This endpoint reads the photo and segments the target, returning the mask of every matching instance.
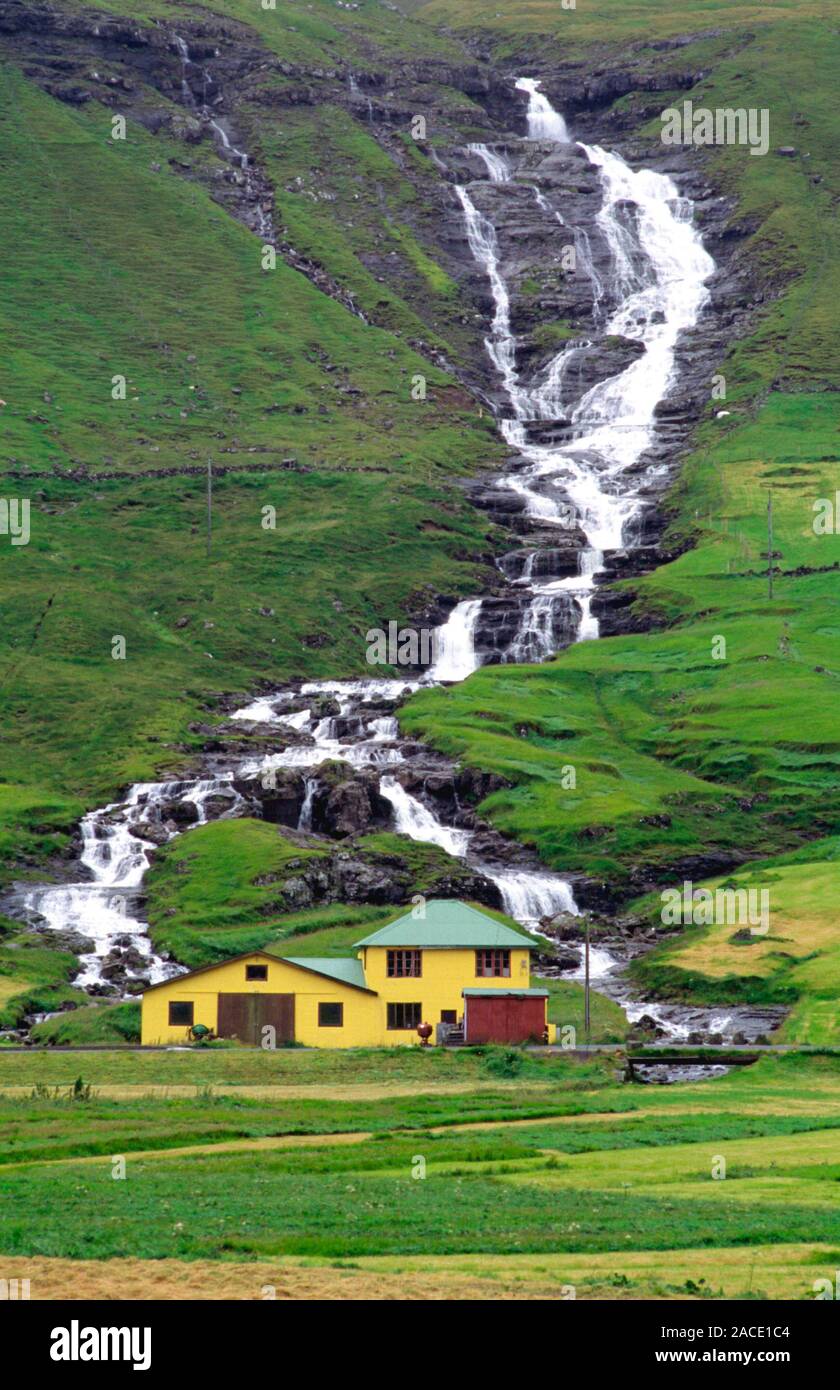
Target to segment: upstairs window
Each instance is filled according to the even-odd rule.
[[[194,1020],[194,1006],[193,1002],[171,1001],[169,1004],[169,1026],[183,1026],[192,1027]]]
[[[407,950],[388,950],[387,955],[387,976],[393,978],[419,978],[422,974],[422,954],[420,950],[409,949]]]
[[[415,1030],[422,1020],[422,1005],[418,1003],[387,1003],[387,1029],[392,1030]]]
[[[509,977],[511,972],[510,967],[510,950],[483,949],[476,952],[476,977]]]
[[[246,981],[267,981],[268,977],[268,967],[264,964],[250,964],[246,966]]]

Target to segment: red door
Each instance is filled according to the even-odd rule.
[[[469,996],[465,997],[465,1043],[472,1044],[497,1042],[520,1043],[533,1040],[541,1043],[545,1030],[546,998],[541,996],[518,996],[501,992],[497,995]]]

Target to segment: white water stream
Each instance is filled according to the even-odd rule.
[[[455,189],[465,211],[465,227],[472,255],[487,276],[496,309],[486,347],[509,399],[513,416],[499,421],[504,439],[528,461],[528,468],[510,475],[506,485],[525,499],[527,514],[547,525],[567,526],[569,498],[587,540],[576,576],[528,586],[533,597],[508,658],[523,661],[549,657],[554,651],[552,613],[555,604],[574,599],[579,609],[577,640],[597,638],[599,625],[591,613],[592,594],[605,551],[621,548],[626,523],[641,507],[637,488],[622,486],[622,477],[653,443],[656,406],[674,382],[674,351],[680,335],[695,323],[709,295],[705,285],[715,266],[692,222],[691,206],[667,176],[648,170],[633,171],[620,156],[596,146],[580,146],[599,173],[604,198],[596,219],[611,255],[610,292],[617,305],[604,326],[604,333],[640,342],[645,349],[625,370],[588,390],[571,410],[572,439],[561,447],[529,443],[527,422],[556,418],[570,407],[564,396],[565,379],[583,345],[578,342],[561,348],[538,381],[524,384],[516,369],[516,343],[511,331],[509,290],[505,281],[495,229],[463,186]],[[529,93],[528,138],[569,143],[567,126],[531,79],[520,79],[516,85]],[[578,228],[574,241],[583,271],[591,280],[597,309],[605,290],[594,268],[587,232]],[[483,145],[469,148],[484,160],[491,183],[509,183],[512,174],[506,160]],[[551,495],[553,483],[562,482],[563,503]]]
[[[261,204],[247,154],[232,143],[224,117],[214,114],[207,102],[207,94],[211,81],[207,68],[201,70],[202,95],[200,101],[195,96],[192,83],[195,66],[191,58],[188,45],[181,35],[174,34],[173,39],[181,64],[180,88],[183,103],[210,127],[213,133],[218,153],[228,162],[238,167],[242,172],[246,194],[251,202],[253,211],[252,216],[253,229],[263,238],[273,238],[274,232],[271,215]]]
[[[562,512],[548,485],[557,477],[573,502],[587,540],[576,577],[540,584],[521,577],[532,596],[507,657],[524,662],[554,654],[552,613],[557,602],[578,605],[577,640],[596,638],[599,630],[589,606],[604,551],[621,546],[623,528],[640,504],[633,487],[624,485],[623,476],[654,440],[654,408],[671,386],[677,337],[695,322],[707,295],[704,285],[714,266],[691,222],[690,209],[668,177],[648,171],[632,171],[616,153],[583,146],[600,177],[604,197],[597,221],[611,254],[609,294],[614,306],[604,331],[639,340],[645,350],[626,370],[591,389],[574,405],[572,439],[561,448],[529,443],[528,422],[555,418],[569,409],[564,386],[580,342],[563,348],[536,382],[525,383],[518,373],[507,286],[496,229],[464,186],[456,186],[469,246],[490,287],[495,307],[486,346],[512,413],[498,422],[504,438],[528,464],[505,481],[525,498],[529,515],[561,527]],[[459,602],[437,633],[436,661],[421,680],[308,681],[297,690],[258,697],[232,717],[289,732],[285,746],[239,767],[239,777],[270,776],[273,769],[311,769],[332,758],[362,769],[382,769],[379,792],[393,807],[393,829],[414,839],[434,843],[494,881],[507,913],[531,930],[559,912],[579,913],[570,886],[561,876],[537,869],[483,863],[470,850],[475,832],[446,823],[398,780],[405,759],[392,709],[396,702],[422,684],[462,681],[481,664],[474,640],[482,599]],[[153,955],[144,924],[129,905],[142,881],[151,844],[142,834],[148,824],[162,825],[164,839],[181,829],[171,819],[172,803],[192,802],[199,824],[210,796],[228,795],[230,815],[240,803],[227,772],[216,778],[133,786],[124,801],[88,815],[82,823],[82,864],[92,877],[86,882],[28,889],[25,906],[56,929],[76,929],[94,940],[96,950],[83,956],[82,987],[102,984],[102,963],[120,937],[129,937],[145,961],[134,973],[155,981],[180,968]],[[532,79],[519,79],[516,87],[529,93],[528,140],[570,142],[568,128]],[[484,163],[489,182],[505,186],[513,177],[509,157],[485,145],[472,145],[468,151]],[[582,272],[591,280],[596,314],[608,293],[594,267],[586,230],[573,229]],[[298,828],[310,829],[318,790],[317,777],[307,775]],[[610,953],[593,947],[590,963],[593,980],[609,975],[617,965]],[[336,699],[341,716],[322,717],[300,702]],[[210,119],[226,154],[248,166],[216,119]],[[189,51],[179,39],[183,89],[191,97]],[[638,1012],[652,1013],[655,1006],[631,1005]],[[536,188],[542,210],[553,211]]]

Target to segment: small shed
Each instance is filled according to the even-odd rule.
[[[464,1040],[466,1044],[543,1042],[547,1031],[547,990],[534,988],[507,989],[501,988],[465,988],[462,992],[464,1003]]]

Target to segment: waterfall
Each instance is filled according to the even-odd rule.
[[[553,420],[563,416],[565,380],[580,353],[593,347],[590,339],[583,339],[571,344],[566,344],[552,359],[546,369],[542,383],[530,390],[529,397],[533,410],[533,418]]]
[[[351,71],[348,74],[348,84],[350,93],[355,97],[359,96],[363,96],[366,103],[367,118],[369,122],[373,122],[373,109],[372,102],[369,95],[362,93],[355,75]]]
[[[646,350],[622,372],[586,392],[573,414],[573,423],[581,428],[573,450],[595,449],[606,458],[613,474],[626,470],[653,441],[656,404],[666,395],[674,376],[674,351],[680,334],[695,323],[709,295],[705,285],[715,266],[692,222],[690,206],[668,176],[646,170],[632,171],[620,157],[596,147],[582,146],[599,170],[605,197],[599,219],[611,249],[625,295],[605,326],[605,332],[639,340]],[[633,259],[628,253],[624,210],[629,202],[636,208],[638,246],[646,264],[641,273],[633,268]],[[620,531],[607,519],[601,546],[620,544]]]
[[[369,727],[374,737],[385,741],[397,739],[399,735],[399,727],[398,720],[393,717],[381,717],[371,721]]]
[[[195,107],[195,100],[187,79],[187,69],[192,66],[187,42],[180,35],[173,35],[174,42],[180,58],[181,66],[181,89],[182,99],[187,107]]]
[[[221,142],[223,153],[244,170],[248,168],[248,155],[233,146],[227,133],[220,121],[214,118],[209,118],[209,124],[218,136]]]
[[[80,955],[81,970],[73,983],[82,988],[102,986],[104,958],[114,949],[117,940],[126,936],[148,963],[141,973],[134,969],[125,971],[129,978],[144,974],[153,984],[181,971],[153,953],[145,923],[129,909],[148,867],[147,854],[154,846],[132,827],[157,820],[157,807],[168,800],[187,799],[183,794],[189,783],[168,782],[133,785],[124,803],[112,803],[85,816],[81,821],[82,849],[79,862],[89,873],[92,881],[34,887],[24,891],[22,902],[26,912],[42,917],[51,929],[77,932],[93,941],[94,951]]]
[[[570,137],[564,118],[552,107],[548,100],[539,90],[540,83],[537,79],[521,78],[516,81],[515,88],[529,93],[529,103],[527,115],[528,129],[528,138],[534,140],[545,140],[569,143]]]
[[[516,661],[544,654],[553,595],[570,594],[579,606],[578,641],[598,637],[598,626],[590,611],[596,578],[603,565],[603,552],[621,547],[625,524],[642,506],[638,493],[619,486],[619,478],[653,443],[656,405],[668,392],[674,377],[674,349],[681,333],[694,324],[709,294],[704,285],[715,267],[691,221],[691,210],[669,177],[648,170],[632,171],[621,157],[596,146],[581,146],[600,175],[603,197],[597,220],[611,255],[611,294],[619,300],[604,326],[604,333],[638,340],[646,350],[623,371],[587,390],[571,414],[571,440],[562,446],[533,445],[527,439],[527,421],[560,416],[564,381],[581,343],[568,345],[552,360],[542,381],[529,389],[519,381],[510,329],[510,298],[500,270],[498,241],[489,218],[483,217],[482,244],[470,242],[478,261],[485,266],[497,306],[491,355],[514,406],[516,421],[501,421],[502,435],[530,464],[507,480],[507,485],[525,499],[527,514],[544,523],[560,523],[566,507],[545,491],[557,479],[575,509],[588,543],[580,558],[578,576],[535,589],[532,601],[524,610],[521,629],[506,656]],[[566,126],[532,79],[519,79],[516,87],[529,93],[529,137],[568,142]],[[605,291],[592,263],[588,238],[582,230],[574,237],[582,268],[592,282],[595,308],[599,309]]]
[[[531,599],[526,610],[518,633],[510,647],[508,655],[511,661],[523,663],[541,661],[554,654],[554,611],[555,595],[548,589],[543,592],[538,590]]]
[[[545,872],[497,867],[477,862],[472,866],[498,887],[505,912],[529,930],[536,931],[543,920],[562,912],[579,915],[569,884],[558,876]],[[395,830],[415,840],[438,845],[454,857],[463,858],[468,855],[472,837],[471,832],[442,824],[434,812],[412,795],[392,776],[384,776],[380,781],[380,792],[393,806]]]
[[[453,610],[446,623],[436,630],[436,658],[426,675],[426,680],[434,682],[455,682],[463,680],[479,666],[480,660],[475,650],[474,635],[482,600],[468,600],[458,604]]]
[[[498,871],[488,868],[485,873],[497,886],[501,894],[505,912],[515,920],[533,930],[537,928],[541,920],[550,918],[563,911],[577,916],[579,911],[568,883],[557,875],[520,870],[511,870]]]
[[[510,180],[510,166],[503,156],[497,152],[489,149],[487,145],[479,143],[467,144],[467,150],[481,159],[486,167],[491,181],[495,183],[504,183]]]
[[[470,832],[445,825],[422,803],[414,797],[391,775],[381,777],[379,788],[383,797],[392,804],[394,815],[394,826],[397,832],[405,835],[414,840],[435,844],[451,855],[461,858],[466,854],[470,840]]]
[[[198,824],[206,824],[208,819],[206,807],[206,802],[209,798],[230,793],[232,805],[236,796],[231,786],[232,774],[228,773],[223,776],[200,780],[191,785],[183,800],[188,800],[192,802],[196,809]]]
[[[181,96],[183,103],[205,121],[212,131],[218,155],[239,166],[245,175],[244,189],[249,208],[249,215],[245,222],[264,240],[273,240],[274,230],[271,212],[263,205],[261,183],[255,178],[250,166],[248,155],[233,144],[223,120],[216,115],[207,103],[207,93],[208,83],[211,79],[206,67],[201,69],[202,101],[198,103],[188,80],[189,70],[194,67],[186,41],[179,34],[172,34],[172,41],[181,61]]]
[[[515,344],[510,327],[510,305],[507,287],[500,270],[498,243],[494,226],[477,208],[464,187],[456,184],[455,191],[464,209],[466,233],[471,252],[489,280],[495,308],[490,335],[485,341],[486,348],[508,394],[515,413],[519,413],[520,396],[515,364]]]
[[[304,783],[305,793],[298,821],[298,829],[305,831],[312,830],[312,816],[314,796],[317,789],[318,783],[316,778],[306,778]]]

